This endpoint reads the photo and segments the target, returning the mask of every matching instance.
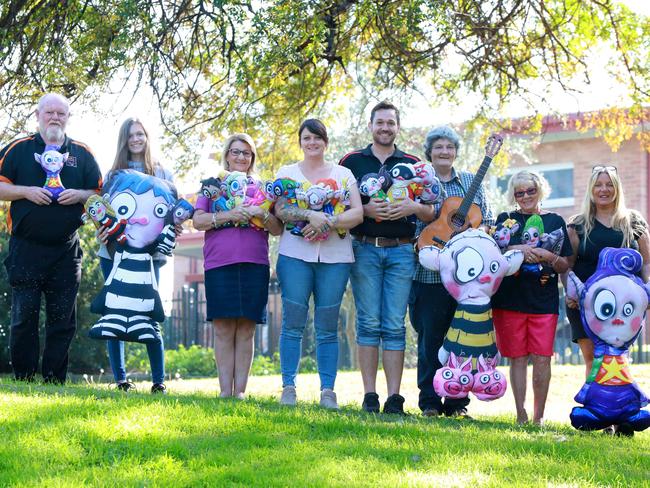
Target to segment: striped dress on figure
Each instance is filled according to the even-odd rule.
[[[96,339],[116,339],[129,342],[158,343],[161,341],[158,322],[164,321],[164,312],[158,289],[158,284],[155,277],[152,256],[148,250],[133,248],[129,246],[118,246],[113,262],[113,267],[101,292],[91,304],[91,312],[103,315],[89,331],[89,337]]]

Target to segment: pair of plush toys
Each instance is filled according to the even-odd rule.
[[[90,196],[85,206],[87,214],[99,230],[108,229],[109,242],[114,242],[116,250],[113,259],[113,267],[100,293],[91,304],[91,311],[102,316],[89,332],[89,337],[97,339],[116,339],[132,342],[153,343],[160,342],[158,322],[164,321],[164,314],[154,270],[152,255],[157,251],[170,256],[175,246],[175,227],[191,217],[194,209],[185,199],[176,199],[176,190],[169,182],[131,170],[121,170],[113,173],[105,188],[106,196]]]
[[[371,198],[392,202],[406,198],[427,203],[434,203],[442,198],[442,187],[431,164],[422,162],[417,164],[407,163],[397,163],[389,170],[386,166],[382,166],[378,173],[369,173],[363,176],[359,183],[360,194]]]

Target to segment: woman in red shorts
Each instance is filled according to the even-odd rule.
[[[559,313],[558,275],[568,269],[568,256],[573,255],[564,219],[556,213],[542,211],[541,202],[551,192],[548,183],[541,175],[532,171],[520,171],[512,176],[508,185],[508,196],[517,209],[502,213],[497,218],[497,225],[511,219],[511,224],[518,226],[512,235],[508,249],[521,249],[525,255],[524,264],[516,275],[506,277],[492,300],[494,323],[498,348],[502,355],[511,359],[510,382],[515,400],[518,423],[523,424],[529,421],[525,406],[528,359],[533,364],[533,423],[543,424],[544,410],[550,382],[554,339]]]

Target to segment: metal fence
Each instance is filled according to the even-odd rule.
[[[172,313],[164,323],[165,348],[176,349],[182,344],[186,347],[196,344],[206,347],[214,347],[214,330],[212,324],[206,321],[205,312],[205,297],[202,283],[198,283],[191,286],[185,286],[173,299]],[[271,355],[278,350],[279,337],[281,326],[280,290],[276,279],[272,278],[269,287],[269,298],[267,312],[267,323],[256,328],[255,346],[256,354]],[[571,342],[571,329],[562,305],[554,344],[555,364],[583,364],[582,358],[578,345]],[[634,363],[650,363],[650,346],[647,339],[649,331],[645,330],[631,348],[630,356]],[[354,358],[344,361],[346,367],[353,367]],[[342,346],[349,338],[343,333],[340,337]],[[560,304],[564,303],[563,289],[560,289]],[[353,349],[355,344],[348,344]]]

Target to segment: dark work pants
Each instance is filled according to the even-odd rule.
[[[81,276],[81,251],[77,237],[64,244],[45,245],[12,236],[9,245],[9,254],[5,262],[10,284],[12,288],[12,302],[10,339],[11,361],[16,379],[33,379],[38,369],[40,345],[39,340],[39,313],[42,294],[45,298],[45,341],[42,362],[42,374],[45,381],[64,382],[67,374],[68,358],[68,350],[76,329],[76,299]]]
[[[409,314],[411,323],[418,334],[418,354],[417,377],[419,392],[419,406],[422,411],[433,408],[447,415],[458,409],[465,407],[469,404],[469,398],[461,399],[445,399],[444,406],[442,400],[436,393],[433,387],[433,380],[435,373],[441,366],[438,357],[438,351],[442,345],[456,309],[457,303],[449,294],[442,284],[430,284],[413,281],[411,292],[409,300]]]

